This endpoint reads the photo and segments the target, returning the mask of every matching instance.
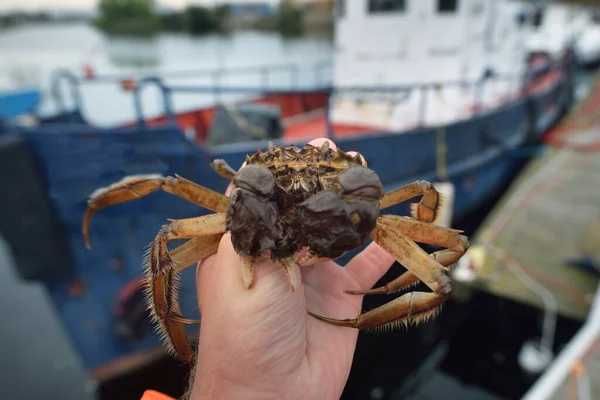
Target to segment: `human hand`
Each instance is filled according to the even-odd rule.
[[[216,253],[199,264],[197,271],[198,304],[202,314],[197,362],[190,399],[338,399],[341,395],[349,374],[358,336],[358,329],[335,326],[318,320],[307,314],[307,310],[326,316],[337,318],[354,318],[361,312],[362,296],[346,294],[347,289],[370,289],[394,262],[394,258],[375,243],[370,244],[343,268],[330,260],[301,268],[302,281],[294,291],[283,267],[267,258],[257,259],[254,280],[251,289],[246,289],[242,279],[240,258],[234,251],[229,234],[225,234]],[[320,146],[326,139],[316,139],[309,144]],[[330,141],[330,148],[336,149],[335,144]]]

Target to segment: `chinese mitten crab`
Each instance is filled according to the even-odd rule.
[[[179,176],[167,177],[152,175],[130,176],[91,195],[83,224],[83,236],[89,249],[88,225],[94,212],[105,207],[140,198],[160,189],[215,212],[206,216],[172,221],[162,227],[150,246],[146,260],[148,306],[168,345],[185,361],[192,361],[192,352],[183,324],[198,322],[182,317],[177,300],[177,274],[183,269],[215,253],[222,235],[229,230],[234,249],[240,256],[243,281],[248,289],[252,284],[256,258],[265,251],[287,271],[293,288],[300,282],[299,266],[311,265],[323,258],[334,259],[364,244],[369,236],[408,270],[384,286],[364,291],[346,291],[351,294],[391,294],[423,281],[433,292],[409,292],[380,307],[359,315],[354,319],[339,320],[310,313],[314,317],[331,324],[361,329],[415,322],[432,315],[447,298],[451,290],[451,280],[445,273],[467,250],[469,243],[463,232],[433,225],[441,206],[441,196],[429,182],[419,181],[386,193],[377,175],[364,165],[359,154],[352,156],[340,150],[332,151],[326,141],[320,148],[309,145],[299,148],[292,145],[278,148],[271,144],[266,152],[259,151],[246,158],[246,164],[237,172],[220,159],[211,164],[220,175],[233,181],[234,187],[229,197],[196,184]],[[412,218],[393,215],[380,215],[380,210],[421,195],[421,202],[413,204]],[[440,246],[446,249],[428,254],[414,242]],[[166,242],[179,239],[189,239],[184,244],[170,251]]]

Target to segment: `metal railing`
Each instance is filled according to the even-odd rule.
[[[214,103],[220,102],[221,95],[232,94],[262,96],[274,93],[291,92],[300,93],[304,92],[325,91],[332,95],[343,93],[350,96],[356,94],[358,98],[363,98],[367,95],[381,96],[386,95],[390,96],[394,102],[399,103],[407,99],[411,94],[417,92],[420,96],[417,119],[420,126],[424,126],[430,94],[441,89],[459,88],[472,93],[473,116],[485,111],[484,107],[481,107],[485,94],[486,85],[499,82],[515,83],[515,88],[511,93],[522,93],[536,77],[553,69],[564,68],[566,60],[560,60],[530,69],[520,75],[487,76],[475,81],[458,80],[429,83],[418,83],[405,85],[338,87],[333,88],[331,82],[324,83],[324,71],[331,66],[331,61],[325,60],[314,64],[312,68],[315,85],[309,88],[300,89],[298,84],[300,68],[297,64],[286,64],[246,67],[234,67],[230,68],[163,72],[153,76],[138,79],[127,74],[116,74],[81,78],[66,70],[57,70],[52,83],[52,94],[61,112],[66,112],[60,89],[61,80],[69,83],[75,111],[81,110],[81,95],[79,86],[84,84],[115,83],[121,84],[128,79],[133,82],[134,103],[139,123],[143,123],[141,100],[141,89],[149,84],[157,85],[162,93],[163,97],[165,116],[174,120],[174,113],[171,96],[176,93],[212,94]],[[260,80],[260,84],[256,86],[224,86],[220,84],[224,76],[238,76],[256,74]],[[197,78],[199,77],[211,77],[213,82],[206,85],[166,85],[162,80],[174,78]],[[289,86],[275,86],[271,84],[270,75],[282,71],[289,73],[290,79]],[[331,124],[328,117],[327,125]]]
[[[600,336],[600,287],[598,285],[592,306],[587,319],[583,326],[568,344],[561,352],[552,364],[534,384],[522,399],[525,400],[544,400],[552,398],[556,393],[558,389],[565,381],[571,371],[574,364],[585,358],[586,351],[595,344]]]
[[[254,75],[258,77],[261,83],[260,87],[264,90],[268,88],[272,75],[278,73],[285,73],[289,75],[290,88],[297,88],[299,84],[300,72],[304,69],[312,69],[313,82],[315,86],[320,86],[325,85],[323,76],[325,70],[331,69],[332,64],[332,60],[322,60],[315,62],[312,66],[301,68],[299,64],[290,63],[233,67],[216,68],[196,69],[173,71],[149,71],[143,73],[143,77],[158,77],[162,79],[179,79],[202,78],[207,77],[212,79],[211,85],[215,87],[219,87],[222,80],[227,77],[232,77]],[[81,79],[82,83],[90,84],[113,83],[118,83],[128,79],[139,79],[139,74],[127,73],[97,75],[93,74],[85,76]],[[330,85],[329,81],[326,85]]]

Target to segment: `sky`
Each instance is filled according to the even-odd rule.
[[[88,10],[96,7],[99,0],[0,0],[0,11],[21,10],[38,10],[42,9],[47,10],[63,10],[67,9],[82,10]],[[159,3],[175,8],[180,8],[188,4],[211,5],[215,2],[223,2],[223,0],[159,0]],[[227,3],[244,2],[264,2],[265,0],[228,0]],[[274,4],[275,0],[266,0]]]

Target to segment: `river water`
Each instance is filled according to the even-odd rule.
[[[58,68],[66,68],[78,74],[82,73],[84,66],[89,65],[99,76],[121,74],[136,76],[159,73],[169,85],[211,85],[214,78],[210,75],[194,74],[179,78],[173,72],[260,66],[267,65],[296,65],[298,69],[296,73],[289,69],[282,68],[270,73],[267,80],[257,71],[247,71],[243,74],[226,74],[219,79],[221,84],[258,87],[265,84],[281,87],[301,86],[308,87],[327,81],[330,71],[327,67],[333,52],[333,43],[326,39],[306,38],[286,39],[277,34],[251,31],[239,32],[228,35],[191,36],[184,34],[162,34],[150,39],[137,39],[108,37],[94,27],[84,23],[55,25],[31,25],[0,31],[0,89],[13,86],[41,85],[46,91],[40,110],[41,114],[51,114],[57,109],[48,92],[52,75]],[[120,89],[119,80],[106,83],[85,83],[81,88],[83,101],[82,108],[85,116],[93,125],[106,126],[129,121],[135,118],[132,95]],[[173,95],[173,99],[176,110],[185,110],[212,103],[216,100],[212,94],[196,94]],[[150,88],[143,90],[143,112],[149,116],[158,115],[162,110],[158,89]],[[72,105],[68,93],[62,84],[66,105]],[[236,96],[226,96],[223,101]]]

